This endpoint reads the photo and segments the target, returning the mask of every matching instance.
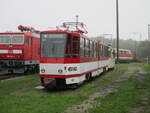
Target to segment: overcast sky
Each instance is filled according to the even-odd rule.
[[[75,15],[79,15],[79,20],[85,23],[87,27],[88,33],[89,31],[88,36],[92,37],[94,36],[98,36],[102,34],[113,34],[114,39],[116,35],[116,21],[115,4],[116,0],[0,0],[0,32],[11,31],[16,31],[19,24],[24,25],[31,26],[37,29],[42,30],[47,30],[49,26],[50,27],[54,27],[61,24],[62,22],[67,21],[75,21]],[[140,38],[140,32],[142,35],[142,39],[147,39],[148,29],[148,24],[150,24],[150,0],[119,0],[119,4],[120,24],[120,38],[127,39],[131,38],[139,40]]]

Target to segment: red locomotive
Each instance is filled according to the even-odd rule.
[[[1,70],[2,72],[19,73],[24,73],[24,72],[37,70],[39,66],[39,62],[40,54],[39,56],[40,50],[40,32],[35,30],[35,29],[31,27],[26,27],[21,25],[17,28],[23,32],[12,32],[0,33],[0,64]]]
[[[84,24],[79,22],[78,23],[74,22],[68,22],[63,24],[62,28],[63,27],[67,29],[62,30],[58,28],[57,30],[53,30],[43,31],[41,33],[41,49],[40,68],[40,72],[41,82],[44,87],[49,87],[52,81],[56,80],[55,81],[56,86],[62,86],[71,85],[76,86],[86,80],[88,80],[96,76],[97,76],[104,71],[114,67],[115,61],[114,53],[113,49],[109,46],[105,44],[89,38],[82,33],[86,33],[86,31],[84,28]],[[79,28],[80,25],[80,30]],[[72,28],[71,30],[69,29]]]
[[[119,49],[119,62],[121,63],[125,63],[132,62],[136,61],[136,55],[135,51],[133,51],[125,49]]]

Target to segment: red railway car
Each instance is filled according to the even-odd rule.
[[[39,56],[40,50],[40,32],[33,29],[34,28],[22,26],[21,25],[17,28],[23,32],[12,32],[0,33],[0,64],[1,70],[2,72],[19,73],[23,73],[29,71],[33,71],[38,70],[39,65],[39,61],[40,55]]]
[[[136,61],[136,55],[135,51],[133,51],[126,49],[119,49],[119,61],[120,63],[124,63],[127,62],[125,63],[132,62]]]
[[[103,43],[91,39],[84,35],[85,31],[78,28],[77,29],[76,23],[71,22],[69,23],[65,23],[64,22],[63,27],[68,28],[64,30],[57,29],[59,30],[54,30],[42,31],[41,34],[41,49],[40,68],[40,72],[41,82],[44,87],[49,87],[52,81],[54,80],[57,87],[58,86],[71,85],[75,86],[81,83],[86,80],[88,80],[96,76],[97,76],[104,71],[114,67],[115,61],[114,53],[113,49],[109,46]],[[70,26],[74,26],[73,25],[75,26],[77,30],[75,31],[68,30]],[[83,27],[83,23],[79,23],[77,24]]]

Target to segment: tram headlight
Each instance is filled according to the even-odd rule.
[[[45,73],[45,69],[41,69],[41,73]]]
[[[58,69],[59,74],[60,73],[63,73],[63,70],[62,69]]]

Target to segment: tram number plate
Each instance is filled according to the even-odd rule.
[[[77,67],[70,67],[69,66],[68,71],[77,71]]]

